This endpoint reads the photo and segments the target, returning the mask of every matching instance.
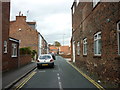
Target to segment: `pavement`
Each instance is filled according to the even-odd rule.
[[[5,88],[9,89],[11,87],[20,80],[32,71],[36,68],[36,63],[35,62],[31,62],[26,65],[20,67],[13,70],[2,73],[2,88],[5,89],[3,88],[7,89]]]

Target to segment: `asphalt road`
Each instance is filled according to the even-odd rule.
[[[94,85],[85,78],[75,69],[69,64],[66,61],[66,60],[59,56],[57,56],[55,62],[55,67],[53,68],[48,68],[36,69],[34,72],[36,73],[28,80],[29,81],[25,83],[23,87],[22,85],[22,88],[58,88],[60,90],[64,90],[66,88],[95,88],[97,89]]]

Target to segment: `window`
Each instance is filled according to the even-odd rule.
[[[17,44],[13,43],[12,44],[12,57],[17,57]]]
[[[99,32],[95,34],[94,37],[94,55],[101,55],[102,44],[101,39],[101,32]]]
[[[74,15],[75,9],[75,7],[73,6],[72,12]]]
[[[93,7],[95,7],[98,3],[99,2],[101,1],[99,0],[93,0]]]
[[[77,55],[80,55],[80,42],[78,42],[77,45]]]
[[[7,53],[7,41],[4,41],[4,53]]]
[[[79,3],[79,0],[76,0],[76,5],[80,4]]]
[[[118,44],[118,53],[120,56],[120,20],[117,24],[117,32]]]
[[[87,39],[86,37],[83,41],[83,55],[87,55]]]

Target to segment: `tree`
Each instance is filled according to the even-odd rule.
[[[54,46],[59,47],[61,46],[60,42],[56,41],[54,42]]]

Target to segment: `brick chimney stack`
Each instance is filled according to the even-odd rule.
[[[16,16],[16,22],[18,20],[22,20],[26,21],[26,16],[23,16],[23,15],[20,10],[19,15],[20,16]]]

